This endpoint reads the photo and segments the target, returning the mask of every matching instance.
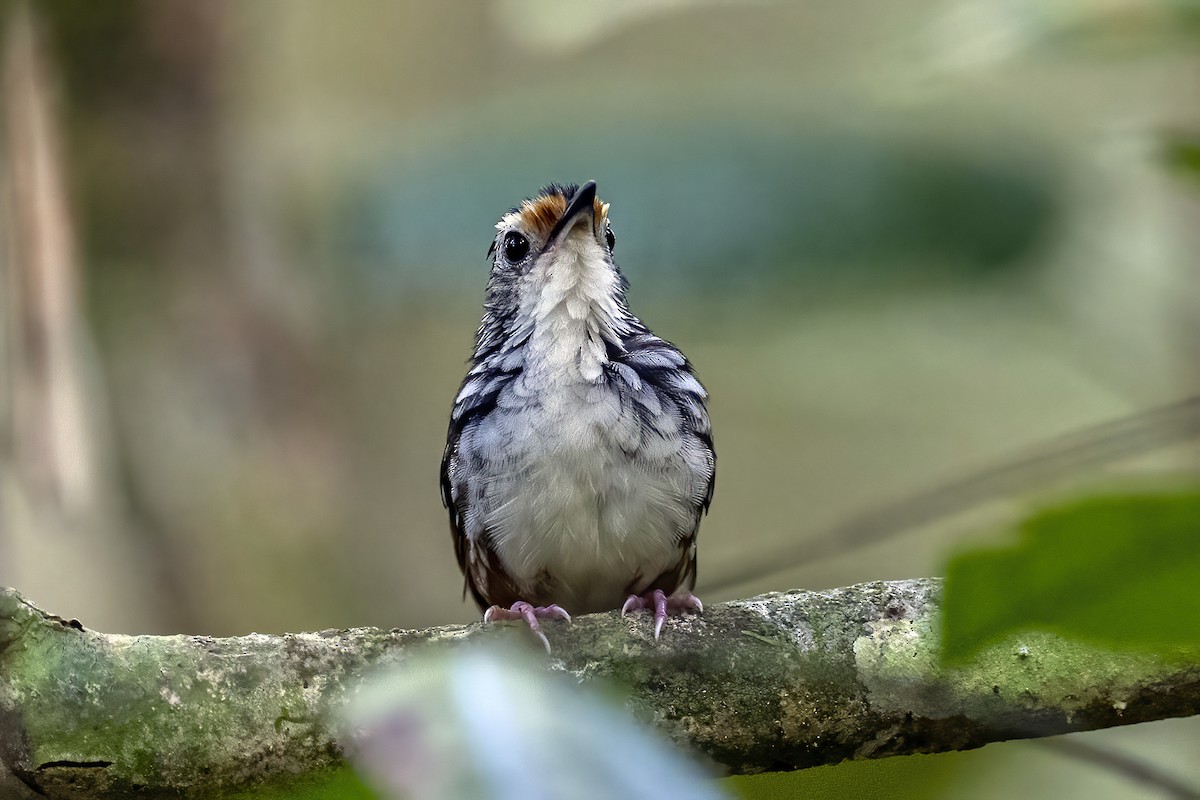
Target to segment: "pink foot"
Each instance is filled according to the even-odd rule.
[[[529,626],[532,632],[540,639],[549,654],[550,646],[547,638],[541,628],[538,619],[561,619],[570,622],[571,618],[567,611],[557,605],[552,605],[536,607],[525,601],[517,601],[508,609],[495,605],[491,606],[484,614],[483,621],[487,623],[499,621],[524,620]]]
[[[655,589],[643,595],[630,595],[625,602],[621,610],[621,615],[624,616],[631,610],[654,608],[654,638],[658,641],[664,623],[670,612],[696,611],[703,614],[703,606],[699,598],[690,593],[683,596],[668,596],[661,590]]]

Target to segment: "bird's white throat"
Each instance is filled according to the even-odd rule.
[[[618,302],[620,280],[616,271],[608,261],[606,252],[585,226],[579,226],[566,237],[546,259],[542,259],[525,278],[527,286],[541,288],[526,293],[521,306],[521,314],[532,328],[528,346],[525,369],[536,373],[539,383],[596,383],[602,378],[603,366],[608,361],[605,340],[619,342],[628,329]]]

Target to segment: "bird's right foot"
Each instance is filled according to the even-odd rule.
[[[497,605],[492,606],[484,613],[483,622],[488,623],[498,621],[507,621],[522,620],[526,622],[533,633],[540,639],[548,654],[551,649],[547,638],[540,626],[538,619],[561,619],[571,623],[571,617],[566,610],[555,604],[544,606],[536,606],[524,601],[517,601],[507,609]]]
[[[630,610],[649,609],[654,612],[654,638],[656,642],[660,637],[663,626],[669,614],[673,612],[678,613],[689,611],[703,613],[703,605],[697,596],[690,593],[683,595],[668,595],[660,589],[654,589],[642,595],[630,594],[620,611],[623,618]]]

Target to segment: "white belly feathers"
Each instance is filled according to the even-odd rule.
[[[619,394],[610,386],[573,384],[538,389],[539,403],[530,404],[522,375],[502,394],[485,441],[472,442],[488,463],[480,477],[486,482],[472,511],[481,516],[468,528],[487,531],[506,571],[519,586],[531,586],[549,576],[562,591],[562,603],[574,612],[612,608],[623,600],[627,589],[636,592],[680,560],[679,532],[689,529],[691,512],[683,501],[691,492],[692,477],[680,455],[681,444],[678,420],[674,420],[675,430],[640,448],[643,432],[630,408],[622,409]]]

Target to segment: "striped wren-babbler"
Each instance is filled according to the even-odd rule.
[[[551,184],[503,216],[488,255],[492,266],[470,369],[454,402],[441,471],[442,496],[449,513],[456,554],[469,590],[489,620],[523,619],[549,648],[538,620],[617,608],[653,610],[656,639],[670,611],[703,610],[695,595],[697,530],[714,492],[715,458],[705,392],[684,355],[630,312],[626,300],[627,282],[613,260],[614,235],[593,181],[580,186]]]

